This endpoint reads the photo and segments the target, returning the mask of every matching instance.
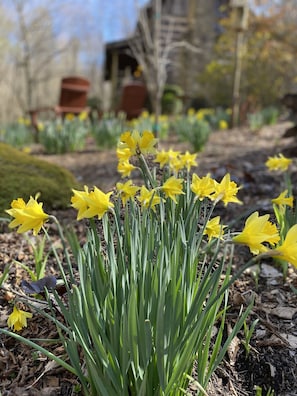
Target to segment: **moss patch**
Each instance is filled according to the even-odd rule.
[[[70,198],[72,194],[71,188],[80,188],[79,184],[71,173],[67,170],[61,167],[36,158],[28,154],[23,153],[3,143],[0,143],[0,178],[1,182],[0,197],[0,215],[3,216],[5,209],[8,209],[12,200],[21,197],[27,202],[30,196],[35,196],[35,194],[40,193],[40,201],[44,203],[44,209],[48,210],[53,209],[67,208],[70,204]]]

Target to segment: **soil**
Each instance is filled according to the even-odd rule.
[[[241,307],[247,305],[253,295],[256,300],[248,322],[249,327],[254,320],[258,321],[250,342],[250,350],[248,354],[243,346],[244,334],[240,332],[229,349],[223,362],[213,377],[208,390],[209,396],[229,395],[233,396],[258,395],[256,387],[262,388],[262,395],[297,396],[297,296],[291,287],[297,288],[297,270],[290,267],[287,276],[284,280],[282,274],[271,262],[266,262],[260,268],[255,268],[244,274],[232,288],[231,293],[227,332],[231,329]],[[292,158],[297,156],[297,142],[294,137],[282,138],[285,131],[290,125],[285,122],[273,126],[265,127],[257,132],[252,132],[246,127],[212,133],[204,151],[198,155],[198,167],[195,171],[201,176],[209,172],[219,181],[226,172],[230,172],[232,179],[242,186],[238,196],[245,205],[228,205],[227,209],[217,209],[226,222],[241,216],[243,221],[249,211],[258,210],[262,213],[272,213],[270,199],[277,196],[281,191],[281,177],[268,172],[264,164],[268,156],[280,153]],[[0,393],[4,396],[13,395],[75,395],[77,380],[63,369],[49,363],[48,359],[10,337],[0,335]],[[70,170],[83,185],[96,186],[107,192],[111,190],[120,178],[117,172],[117,159],[114,150],[100,150],[89,140],[86,151],[61,155],[45,155],[36,151],[32,154],[51,162],[59,164]],[[0,277],[6,264],[10,265],[9,277],[0,291],[0,327],[6,328],[6,322],[21,281],[26,275],[20,266],[12,264],[13,260],[17,260],[28,265],[33,265],[33,254],[23,236],[9,230],[4,222],[0,229]],[[51,323],[45,323],[45,318],[36,315],[28,321],[28,326],[19,333],[26,337],[53,338],[57,336],[55,328]],[[180,144],[173,135],[165,142],[159,143],[159,148],[171,148],[183,151],[191,148],[185,143]],[[75,215],[73,209],[54,213],[65,224],[74,223]],[[235,267],[240,265],[248,258],[249,252],[244,248],[237,250],[234,263]],[[296,161],[292,167],[293,186],[296,186],[297,176]],[[55,273],[54,266],[49,258],[48,273]],[[59,345],[53,345],[52,349],[55,354],[60,353]],[[76,224],[77,230],[83,235],[83,224]],[[191,394],[195,395],[195,383],[190,388]],[[253,271],[260,270],[257,277]]]

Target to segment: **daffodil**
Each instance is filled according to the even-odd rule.
[[[18,123],[21,125],[30,126],[31,122],[29,118],[19,117],[18,119]]]
[[[150,131],[143,131],[141,135],[137,130],[132,132],[128,131],[124,132],[120,137],[120,143],[119,148],[129,148],[132,155],[136,154],[139,155],[140,153],[145,154],[155,154],[156,152],[155,146],[158,140],[154,136],[154,134]]]
[[[72,113],[67,113],[65,116],[65,120],[70,121],[74,120],[75,119],[75,115]]]
[[[208,240],[211,241],[212,238],[222,238],[223,232],[223,230],[226,226],[220,224],[220,216],[216,216],[208,221],[203,232],[203,234],[208,236]]]
[[[180,156],[170,159],[169,164],[170,169],[174,172],[177,173],[184,168],[184,164]]]
[[[27,318],[32,318],[33,314],[19,309],[15,306],[14,305],[13,311],[9,316],[7,322],[8,327],[12,328],[14,331],[18,331],[22,329],[23,327],[27,327]]]
[[[44,123],[40,122],[37,123],[37,128],[39,132],[45,131],[44,130],[45,128]]]
[[[289,229],[283,242],[280,246],[276,247],[274,252],[278,253],[280,254],[274,255],[273,256],[274,258],[278,258],[282,260],[284,260],[290,263],[296,267],[297,269],[297,224],[295,224]]]
[[[215,191],[212,197],[212,199],[216,200],[220,200],[224,202],[225,206],[227,206],[229,202],[230,203],[234,203],[243,204],[242,203],[236,196],[239,190],[240,189],[235,182],[230,180],[230,175],[228,172],[223,178],[220,183],[216,182],[215,183]]]
[[[164,150],[160,151],[158,151],[154,160],[155,163],[159,163],[161,169],[166,165],[167,165],[170,159],[168,152]]]
[[[293,196],[291,196],[287,197],[288,193],[288,191],[287,189],[281,193],[280,194],[277,198],[272,199],[272,203],[281,206],[288,206],[292,208],[293,206]]]
[[[269,214],[264,215],[260,217],[258,212],[253,212],[248,218],[245,223],[243,231],[239,234],[233,238],[233,242],[241,244],[247,245],[253,254],[257,254],[268,251],[268,248],[263,243],[267,242],[271,245],[275,245],[280,239],[278,231],[276,225],[271,223],[269,220]]]
[[[215,184],[215,180],[211,178],[209,174],[208,175],[201,178],[198,175],[194,173],[192,177],[191,189],[200,201],[201,200],[202,200],[207,197],[207,198],[211,198],[211,197],[215,190],[214,191]]]
[[[88,116],[88,112],[86,111],[84,111],[79,114],[79,119],[80,121],[84,121],[87,120]]]
[[[177,158],[181,155],[181,152],[176,150],[169,149],[167,152],[169,160],[169,163],[172,159],[173,160]]]
[[[80,220],[85,217],[84,214],[86,211],[88,207],[87,198],[89,195],[88,187],[84,185],[84,191],[75,190],[75,189],[72,190],[74,195],[71,198],[71,206],[77,210],[78,210],[77,219],[78,220]]]
[[[42,208],[43,204],[38,202],[37,198],[30,197],[27,205],[22,198],[17,199],[12,201],[11,205],[11,209],[6,210],[7,213],[14,218],[9,225],[10,228],[19,227],[17,231],[19,233],[23,233],[28,231],[32,229],[34,235],[37,235],[41,228],[49,217],[49,215],[44,212]]]
[[[118,172],[123,176],[121,177],[129,177],[131,173],[131,172],[137,168],[128,161],[120,161],[117,168]]]
[[[98,219],[101,219],[108,210],[114,207],[114,204],[110,201],[110,197],[112,193],[112,192],[105,193],[103,192],[95,186],[93,191],[92,191],[87,195],[86,200],[88,206],[83,215],[85,218],[89,218],[93,217],[98,216]]]
[[[139,150],[140,150],[142,154],[155,154],[156,152],[156,148],[154,147],[157,143],[158,141],[159,140],[155,138],[153,133],[150,131],[144,131],[142,134],[142,136],[139,143],[138,144]]]
[[[137,141],[136,140],[135,133],[133,137],[131,131],[126,131],[122,133],[120,137],[120,143],[119,148],[123,149],[124,148],[128,148],[131,152],[132,155],[134,155],[136,150]],[[137,133],[138,138],[139,136],[139,132],[134,131]]]
[[[268,159],[265,164],[270,171],[278,171],[285,172],[288,168],[291,163],[292,163],[292,159],[287,158],[280,153],[278,156],[270,157],[268,157]]]
[[[191,117],[195,115],[195,109],[193,108],[189,108],[187,112],[187,114],[190,118]]]
[[[200,109],[196,114],[197,121],[198,120],[203,120],[205,116],[205,114],[203,110],[204,109]]]
[[[26,206],[26,204],[24,200],[22,199],[24,198],[19,198],[17,199],[12,201],[11,204],[11,208],[16,209],[24,209]]]
[[[116,151],[118,160],[121,162],[125,161],[129,161],[129,160],[132,155],[131,151],[128,147],[126,148],[120,148],[118,147]]]
[[[148,119],[150,116],[149,112],[145,110],[145,111],[142,112],[140,116],[141,119]]]
[[[114,203],[110,202],[110,197],[112,192],[105,193],[103,192],[95,186],[93,190],[89,192],[88,187],[84,185],[84,191],[72,190],[74,194],[71,198],[71,206],[78,210],[77,220],[81,220],[83,218],[89,218],[97,216],[100,220],[106,212],[110,209],[114,207]]]
[[[228,123],[224,120],[220,120],[219,123],[219,128],[220,130],[224,130],[228,128]]]
[[[135,186],[132,185],[132,181],[130,180],[129,179],[126,183],[122,183],[118,182],[116,185],[116,188],[119,193],[124,206],[125,206],[128,200],[129,199],[135,196],[135,195],[139,189],[139,187]]]
[[[155,206],[159,204],[160,204],[161,200],[160,196],[157,193],[155,189],[149,190],[144,186],[142,186],[140,191],[140,195],[137,198],[138,200],[141,204],[142,208],[150,208],[154,210],[155,212]]]
[[[177,179],[177,178],[173,176],[168,179],[165,182],[162,186],[161,188],[164,193],[166,196],[166,197],[170,198],[176,203],[177,203],[176,196],[178,195],[185,194],[183,190],[183,179]]]
[[[185,153],[180,155],[180,158],[181,162],[185,168],[186,168],[188,172],[190,171],[191,167],[197,166],[197,160],[196,162],[197,153],[192,154],[187,151]]]

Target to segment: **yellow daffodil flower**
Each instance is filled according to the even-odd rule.
[[[84,214],[88,208],[87,198],[89,195],[88,187],[84,185],[84,191],[75,190],[75,189],[72,190],[74,195],[71,198],[71,206],[77,210],[78,210],[77,219],[78,220],[80,220],[85,217]]]
[[[77,220],[81,220],[83,218],[89,218],[97,216],[100,220],[106,212],[110,209],[114,207],[114,203],[110,202],[110,197],[113,192],[105,193],[103,192],[95,186],[93,191],[89,192],[87,186],[84,186],[84,191],[72,190],[74,194],[71,199],[71,206],[78,210]]]
[[[22,148],[22,152],[28,154],[30,154],[32,150],[31,151],[31,147],[27,146],[26,146]]]
[[[100,220],[108,210],[114,207],[114,203],[110,202],[110,197],[112,193],[112,192],[105,193],[103,192],[95,186],[93,191],[90,192],[85,198],[88,206],[83,215],[86,218],[91,218],[97,216]]]
[[[224,120],[220,120],[219,123],[219,129],[222,130],[228,129],[228,123]]]
[[[273,255],[274,258],[278,258],[282,260],[284,260],[288,262],[297,268],[297,224],[296,224],[290,228],[282,244],[279,246],[275,248],[275,252],[280,253],[279,255]]]
[[[138,145],[139,148],[142,154],[155,154],[156,152],[156,148],[154,147],[157,143],[158,141],[159,140],[155,138],[153,132],[149,131],[144,131],[142,134],[142,136]]]
[[[229,202],[230,203],[234,203],[243,204],[242,203],[236,196],[240,187],[239,188],[235,182],[230,180],[230,175],[228,172],[223,178],[220,183],[216,182],[215,183],[215,192],[213,196],[212,195],[212,199],[216,200],[220,200],[224,202],[225,206],[227,206]]]
[[[37,128],[39,132],[40,132],[44,131],[45,127],[43,123],[42,122],[38,122],[37,124]]]
[[[133,165],[128,161],[120,161],[117,168],[118,172],[122,175],[123,179],[125,177],[129,177],[131,173],[136,167]]]
[[[179,151],[174,150],[170,149],[167,152],[169,160],[170,161],[177,158],[181,155],[181,152]]]
[[[164,150],[160,151],[158,151],[154,160],[155,163],[159,163],[161,169],[166,165],[168,164],[170,158],[168,152]]]
[[[75,119],[75,115],[72,113],[67,113],[65,116],[65,120],[70,121],[74,120]]]
[[[182,179],[177,179],[177,178],[173,176],[166,180],[166,181],[162,186],[161,188],[162,190],[166,196],[166,197],[170,198],[176,203],[177,203],[176,196],[178,195],[185,194],[183,190],[183,185],[182,187],[183,181]]]
[[[268,251],[268,248],[262,243],[267,242],[271,245],[276,244],[280,239],[278,231],[276,225],[271,223],[269,220],[269,214],[264,215],[260,217],[258,212],[253,212],[248,218],[245,223],[243,231],[238,235],[233,238],[233,242],[241,244],[247,245],[253,254],[257,254]]]
[[[187,112],[187,114],[190,118],[191,117],[195,115],[195,109],[193,108],[189,108]]]
[[[172,171],[176,173],[177,173],[184,168],[184,164],[180,156],[173,158],[169,160],[169,166]]]
[[[281,154],[278,155],[280,156],[269,157],[265,164],[270,171],[278,171],[285,172],[288,168],[291,163],[292,163],[292,159],[287,158]]]
[[[160,204],[161,200],[160,196],[157,193],[155,189],[151,190],[149,190],[144,186],[142,186],[140,191],[140,195],[137,198],[138,200],[141,204],[142,208],[150,208],[155,211],[155,206],[159,204]]]
[[[17,199],[12,201],[11,204],[11,208],[16,209],[24,209],[26,206],[26,204],[24,200],[22,199],[24,198],[19,198]]]
[[[15,306],[14,305],[13,311],[9,316],[7,322],[8,327],[12,328],[14,331],[18,331],[22,329],[23,327],[27,327],[27,318],[32,318],[33,314],[19,309]]]
[[[31,122],[29,118],[19,117],[18,119],[18,123],[21,125],[30,126]]]
[[[292,208],[293,206],[293,196],[291,196],[287,197],[288,191],[287,189],[281,193],[280,194],[277,198],[273,199],[272,198],[272,203],[281,206],[288,206]]]
[[[79,119],[80,121],[84,121],[87,120],[88,116],[88,112],[86,111],[84,111],[79,114]]]
[[[147,111],[143,111],[140,116],[141,119],[148,119],[150,116],[149,112]]]
[[[38,202],[36,198],[30,197],[30,199],[26,205],[22,198],[12,201],[11,205],[11,209],[6,210],[7,213],[14,218],[9,225],[10,228],[19,227],[17,231],[19,233],[23,233],[28,231],[32,229],[34,235],[37,235],[41,228],[49,217],[49,215],[44,212],[42,208],[43,204]]]
[[[208,175],[201,178],[196,174],[194,173],[192,177],[191,189],[197,197],[201,202],[204,198],[208,198],[212,199],[211,197],[215,190],[215,180],[211,178],[209,174]]]
[[[117,148],[116,152],[118,160],[121,162],[122,161],[129,161],[129,160],[132,155],[131,150],[128,148]]]
[[[197,153],[192,154],[187,151],[185,153],[180,155],[180,158],[181,162],[185,168],[186,168],[188,172],[190,171],[191,167],[193,167],[197,166],[197,160],[196,162]]]
[[[222,238],[223,232],[223,230],[226,226],[220,224],[220,216],[216,216],[208,221],[203,232],[203,235],[207,235],[208,236],[208,240],[211,241],[212,238]]]
[[[198,120],[203,120],[205,116],[205,112],[204,114],[203,110],[199,110],[196,114],[197,121]]]
[[[141,135],[138,131],[129,132],[131,131],[125,131],[120,137],[120,143],[119,148],[129,148],[132,155],[137,154],[137,155],[141,153],[144,154],[155,154],[156,150],[154,146],[155,146],[158,140],[154,136],[154,134],[150,131],[143,131]]]
[[[128,200],[128,199],[133,198],[139,189],[139,187],[135,186],[132,185],[132,181],[130,180],[129,179],[126,183],[121,183],[119,181],[116,185],[116,188],[120,195],[123,205],[125,206]]]

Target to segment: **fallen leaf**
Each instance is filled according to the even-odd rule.
[[[292,320],[293,316],[297,313],[297,308],[280,306],[278,306],[274,308],[269,310],[269,313],[274,315],[278,317],[283,319]]]

